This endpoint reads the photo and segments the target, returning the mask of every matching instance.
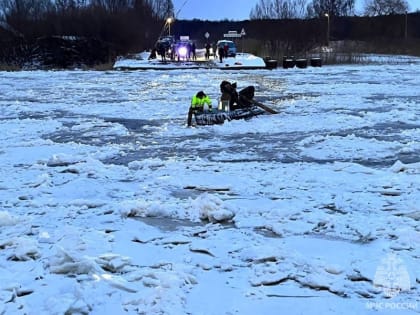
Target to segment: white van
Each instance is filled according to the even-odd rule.
[[[236,46],[234,42],[229,40],[219,40],[217,43],[217,50],[220,48],[224,48],[226,44],[228,47],[228,57],[235,57],[237,51]]]

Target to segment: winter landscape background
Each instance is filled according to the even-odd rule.
[[[0,314],[420,314],[419,297],[420,141],[419,76],[420,62],[418,58],[377,56],[367,65],[347,65],[305,69],[237,71],[205,70],[145,71],[44,71],[0,72]],[[259,101],[278,110],[279,114],[262,116],[246,121],[233,121],[222,125],[194,128],[186,128],[186,116],[191,96],[202,89],[216,101],[220,82],[226,80],[238,82],[238,88],[255,84]]]

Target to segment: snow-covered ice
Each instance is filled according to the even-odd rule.
[[[238,52],[235,57],[222,58],[222,62],[216,57],[212,56],[207,60],[205,57],[205,49],[198,49],[197,54],[196,61],[182,59],[173,61],[169,60],[171,59],[162,60],[160,56],[155,59],[149,59],[150,52],[143,52],[130,57],[119,57],[112,67],[115,69],[153,69],[157,70],[174,69],[190,69],[207,68],[230,69],[258,69],[265,68],[266,66],[264,59],[249,53]]]
[[[406,58],[396,62],[286,70],[222,71],[218,69],[159,71],[66,71],[0,72],[0,314],[419,314],[420,160],[420,77],[420,59]],[[246,121],[233,121],[222,125],[193,128],[186,128],[186,116],[191,96],[202,89],[216,102],[221,80],[237,81],[239,88],[256,85],[256,99],[280,112],[276,115],[265,115]]]

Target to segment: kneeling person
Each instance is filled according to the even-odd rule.
[[[188,126],[191,126],[192,120],[192,114],[194,113],[201,112],[205,111],[205,106],[206,104],[211,112],[212,108],[211,100],[203,91],[199,91],[196,95],[194,95],[191,101],[191,105],[188,114]]]
[[[222,100],[229,100],[230,109],[233,110],[245,108],[252,106],[254,102],[255,86],[249,86],[243,89],[238,93],[236,90],[237,86],[236,83],[231,83],[227,81],[223,81],[220,85],[222,96]]]

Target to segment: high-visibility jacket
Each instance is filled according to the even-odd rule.
[[[195,110],[203,110],[205,104],[207,104],[210,110],[212,107],[211,100],[207,95],[202,98],[200,98],[195,95],[194,95],[191,102],[191,108]]]

